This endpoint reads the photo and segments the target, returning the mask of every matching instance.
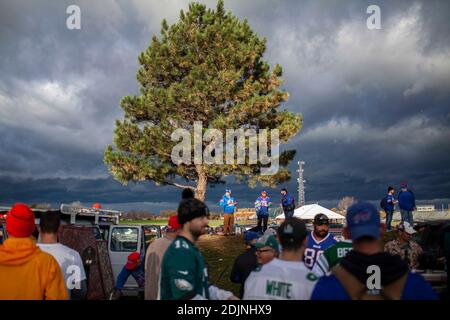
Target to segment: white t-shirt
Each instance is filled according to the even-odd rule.
[[[83,264],[80,256],[78,252],[66,246],[59,243],[49,244],[37,243],[41,250],[50,254],[56,259],[61,268],[64,278],[66,286],[68,290],[75,289],[80,289],[79,283],[87,278],[86,276]]]
[[[309,300],[311,296],[314,287],[318,278],[301,262],[287,261],[276,258],[270,262],[257,268],[250,274],[245,283],[243,300]]]

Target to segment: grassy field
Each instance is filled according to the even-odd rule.
[[[210,275],[210,282],[216,285],[220,288],[231,291],[236,295],[238,295],[240,286],[230,282],[230,275],[233,264],[236,257],[245,251],[245,245],[242,235],[228,237],[217,235],[206,235],[201,237],[197,244],[204,256],[209,268]],[[385,233],[382,240],[385,243],[396,238],[396,233],[392,231]]]
[[[236,257],[245,251],[245,244],[241,235],[227,237],[218,235],[205,235],[200,238],[197,244],[204,256],[209,270],[209,278],[211,283],[219,287],[219,288],[231,291],[238,297],[240,285],[231,283],[230,279],[230,275],[233,264]]]

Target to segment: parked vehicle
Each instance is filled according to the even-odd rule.
[[[110,210],[62,204],[59,210],[54,210],[32,209],[35,214],[35,224],[39,225],[40,218],[43,213],[50,211],[59,211],[61,216],[60,242],[78,251],[83,259],[103,261],[102,263],[110,265],[112,272],[107,272],[107,266],[103,265],[100,274],[110,274],[109,279],[103,280],[113,284],[107,286],[109,291],[111,286],[113,286],[121,270],[127,261],[128,255],[132,252],[138,252],[145,255],[146,250],[150,243],[155,239],[161,237],[161,227],[157,225],[126,224],[119,224],[122,212],[114,210]],[[107,250],[107,261],[101,257],[102,253],[102,249],[96,248],[93,245],[87,246],[91,250],[76,248],[86,237],[85,229],[90,230],[92,237],[95,241],[104,243]],[[139,291],[136,281],[130,277],[124,287],[124,295],[137,295]],[[8,237],[5,228],[6,217],[3,216],[0,222],[0,244]],[[0,214],[5,216],[10,208],[4,207],[0,207]],[[37,228],[35,234],[37,241],[39,237]],[[85,265],[91,265],[92,262],[84,261]],[[71,230],[64,233],[66,226],[68,230],[70,225]],[[105,292],[105,296],[111,292]],[[97,254],[92,253],[94,250]]]

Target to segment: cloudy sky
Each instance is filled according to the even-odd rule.
[[[227,0],[224,6],[240,18],[247,18],[253,29],[268,40],[265,59],[272,64],[280,63],[284,70],[284,87],[291,95],[284,107],[303,114],[304,128],[287,146],[297,150],[297,159],[306,161],[307,201],[333,201],[347,195],[369,200],[382,198],[387,185],[397,186],[402,180],[409,183],[420,200],[450,199],[450,1],[316,1]],[[148,46],[152,35],[158,34],[163,17],[173,24],[178,18],[180,9],[186,9],[189,2],[180,0],[72,0],[68,1],[38,0],[0,0],[0,204],[9,204],[16,201],[57,203],[79,200],[87,203],[98,201],[110,203],[147,202],[160,207],[168,207],[178,189],[157,187],[150,183],[133,184],[125,187],[111,178],[103,162],[104,147],[112,141],[115,120],[123,116],[118,102],[123,96],[138,93],[138,87],[135,78],[138,54]],[[76,3],[81,9],[82,30],[67,30],[66,25],[66,7]],[[381,7],[381,30],[368,30],[366,9],[371,3]],[[245,185],[231,184],[236,196],[245,202],[252,199]],[[209,190],[208,199],[214,201],[223,192],[223,185]],[[295,178],[286,186],[295,192]],[[202,1],[210,7],[215,7],[216,1]]]

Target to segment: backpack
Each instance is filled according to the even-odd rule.
[[[383,198],[380,202],[380,207],[384,210],[386,209],[387,205],[387,196]]]
[[[408,276],[408,271],[402,276],[398,279],[388,285],[384,286],[378,293],[373,293],[369,292],[368,288],[358,279],[353,275],[347,271],[340,265],[337,265],[331,269],[331,271],[343,287],[352,300],[401,300],[402,295],[405,284]]]

